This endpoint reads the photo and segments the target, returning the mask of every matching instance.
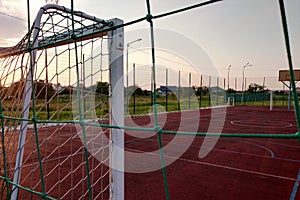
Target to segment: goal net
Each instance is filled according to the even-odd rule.
[[[40,9],[29,33],[16,46],[0,48],[0,115],[1,119],[0,170],[1,199],[110,199],[117,189],[122,191],[122,174],[120,168],[113,170],[114,165],[122,166],[122,152],[115,153],[113,144],[122,146],[122,135],[119,130],[109,128],[110,125],[123,125],[124,118],[123,109],[123,34],[123,28],[114,29],[114,26],[122,24],[120,19],[104,20],[60,6],[49,4]],[[112,119],[113,108],[119,113]],[[117,142],[113,143],[112,138],[120,137]],[[112,156],[116,157],[113,161]]]

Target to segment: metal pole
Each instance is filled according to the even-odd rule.
[[[85,85],[86,87],[85,78],[85,59],[84,55],[85,57],[84,53],[82,56],[84,57],[82,57],[83,61],[82,68],[83,74],[82,72],[83,76],[82,78],[83,82],[83,90],[82,88],[83,92],[82,91],[83,98],[83,112],[84,114],[83,115],[85,119],[86,115],[86,92]]]
[[[292,93],[291,80],[289,85],[288,89],[289,87],[288,100],[288,110],[292,109],[291,108],[291,93]]]
[[[168,111],[168,69],[166,69],[166,111]]]
[[[129,43],[127,44],[126,55],[126,91],[125,89],[126,95],[126,114],[130,113],[129,112],[129,108],[127,107],[129,107],[129,103],[128,100],[129,102],[128,95],[128,62],[129,64],[128,57],[128,53]]]
[[[264,106],[264,102],[265,98],[264,99],[265,95],[264,96],[265,92],[264,94],[265,82],[265,76],[263,79],[263,95],[262,102],[262,106]],[[272,94],[272,91],[271,92]]]
[[[189,83],[188,94],[188,98],[189,110],[190,108],[190,104],[191,102],[190,103],[191,98],[190,97],[191,93],[190,95],[191,81],[191,73],[189,73]]]
[[[270,94],[270,111],[272,111],[273,105],[273,92],[271,89]]]
[[[209,101],[209,106],[211,106],[211,97],[210,93],[211,87],[211,76],[209,76],[209,97],[208,95]]]
[[[245,76],[245,85],[244,89],[246,92],[247,79]]]
[[[123,46],[124,40],[124,29],[123,27],[109,32],[109,37],[113,38],[109,44],[110,54],[110,66],[111,74],[110,72],[111,94],[111,103],[110,122],[112,126],[124,126],[124,89],[123,85],[124,81],[123,72],[123,49],[117,47]],[[124,134],[124,130],[120,129],[111,129],[111,138],[112,140],[110,149],[111,155],[111,178],[113,182],[110,189],[112,192],[110,199],[115,200],[124,200],[124,195],[125,187],[124,189],[125,180],[124,176],[125,166],[125,152],[124,147],[125,143]],[[112,19],[113,24],[117,26],[124,23],[122,20],[116,19]]]
[[[134,110],[133,112],[135,115],[136,111],[136,91],[134,90],[136,90],[135,75],[135,63],[133,63],[133,83],[134,91],[133,96],[134,94],[133,99],[134,103],[133,101]]]
[[[202,105],[202,100],[203,86],[203,78],[201,74],[200,83],[200,98],[199,96],[200,102],[200,109]]]
[[[227,93],[229,91],[229,87],[230,85],[229,81],[231,80],[229,80],[230,76],[229,78],[231,65],[229,65],[228,68],[227,81]]]
[[[235,91],[237,91],[237,78],[235,78]]]
[[[234,100],[235,104],[237,101],[236,100],[237,86],[237,78],[235,78],[235,87]]]
[[[47,49],[45,49],[45,59],[46,75],[46,98],[47,102],[46,103],[47,115],[47,119],[50,120],[50,113],[49,98],[49,93],[48,95],[49,90],[48,92],[49,87],[48,72],[47,53]],[[23,74],[22,75],[23,77]]]
[[[178,110],[180,110],[180,92],[181,88],[180,87],[180,72],[179,70],[178,79],[178,89],[177,94],[178,92],[177,96],[178,102]]]
[[[242,85],[242,102],[241,100],[242,104],[243,106],[244,98],[244,94],[245,82],[244,78],[245,80],[245,68],[253,65],[250,65],[252,64],[246,63],[247,64],[243,66],[243,71],[242,80],[243,78],[242,82],[243,80]]]
[[[223,101],[225,105],[227,102],[227,97],[226,92],[225,92],[224,97],[224,101]],[[224,78],[224,88],[223,86],[224,90],[225,91],[226,80],[226,78]]]
[[[245,65],[243,68],[242,82],[242,94],[241,103],[243,106],[244,96],[244,77]]]
[[[217,89],[216,87],[217,91],[216,96],[217,94],[216,102],[216,104],[217,106],[219,102],[218,98],[219,100],[219,77],[217,77]]]
[[[128,54],[129,50],[129,46],[134,43],[143,40],[140,38],[131,42],[127,43],[126,56],[126,111],[128,115],[129,111],[129,104],[128,89],[128,69],[129,61],[128,57],[129,58]]]
[[[230,78],[229,74],[230,76],[230,71],[231,65],[228,66],[227,81],[227,93],[225,93],[226,97],[224,100],[224,103],[226,103],[226,100],[228,104],[229,89],[230,85],[229,81],[230,83]],[[224,91],[225,89],[225,78],[224,80]]]

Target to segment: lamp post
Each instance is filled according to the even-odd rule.
[[[128,59],[129,55],[128,57],[129,46],[134,43],[137,42],[141,41],[142,40],[140,37],[139,39],[132,41],[128,43],[127,44],[126,59],[126,110],[128,115],[129,111],[129,106],[128,91],[128,63],[129,63]]]
[[[245,68],[251,66],[253,66],[249,63],[245,63],[247,64],[243,66],[243,74],[242,79],[243,77],[242,84],[242,97],[241,102],[243,105],[244,100],[244,96],[245,82]]]
[[[229,92],[229,76],[231,65],[229,65],[228,68],[227,81],[227,92]]]
[[[229,76],[231,65],[228,66],[227,81],[227,88],[226,99],[225,102],[226,100],[228,104],[229,102]],[[225,88],[225,81],[224,83],[224,90]]]

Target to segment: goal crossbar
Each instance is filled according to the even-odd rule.
[[[32,45],[37,39],[37,45],[30,49],[45,49],[68,44],[73,43],[75,38],[78,42],[98,37],[102,37],[108,34],[104,29],[113,26],[113,22],[104,20],[78,11],[72,12],[72,10],[58,5],[52,4],[48,4],[40,9],[35,20],[33,28],[30,31],[19,43],[14,46],[10,47],[0,47],[0,58],[25,53],[30,51],[28,44],[28,36],[33,34]],[[70,29],[58,34],[46,37],[39,38],[38,33],[39,31],[40,22],[42,15],[46,13],[50,9],[54,9],[59,11],[63,11],[67,13],[72,14],[79,17],[96,22],[97,24],[88,25],[83,28],[78,28],[70,31]],[[34,34],[35,31],[37,34]]]

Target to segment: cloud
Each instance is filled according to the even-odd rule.
[[[12,2],[3,0],[0,0],[0,11],[3,12],[7,13],[8,14],[14,14],[16,10],[17,9],[13,6]]]
[[[0,27],[2,27],[0,33],[0,38],[3,39],[11,39],[18,38],[21,40],[24,35],[26,34],[27,30],[26,22],[25,21],[21,21],[7,16],[4,16],[0,15]]]
[[[21,18],[25,18],[24,5],[26,5],[19,2],[21,1],[13,0],[0,0],[0,12],[6,13],[6,14]]]
[[[2,27],[0,33],[0,38],[3,39],[14,39],[18,38],[21,40],[22,37],[26,34],[27,30],[27,28],[26,21],[19,20],[24,18],[21,14],[25,12],[21,9],[23,9],[19,2],[15,0],[0,0],[0,27]]]

